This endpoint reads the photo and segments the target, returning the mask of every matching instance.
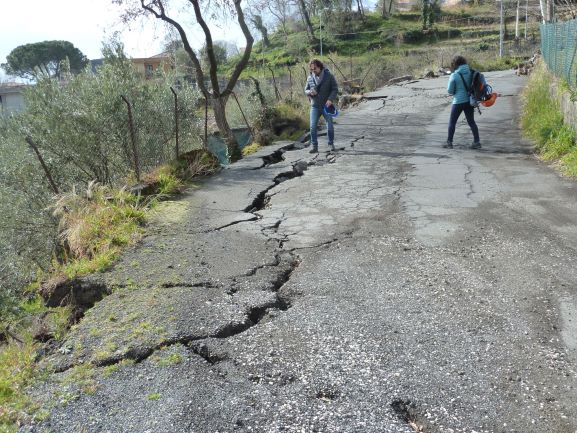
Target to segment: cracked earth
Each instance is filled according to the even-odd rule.
[[[303,143],[279,143],[227,168],[179,200],[160,206],[142,243],[126,253],[112,271],[90,277],[84,283],[110,293],[87,312],[60,347],[42,361],[56,372],[33,393],[46,402],[51,415],[39,425],[22,427],[22,431],[93,432],[575,432],[577,428],[576,354],[577,300],[575,185],[536,160],[518,128],[519,93],[525,81],[508,71],[487,74],[488,81],[505,96],[477,117],[484,149],[469,151],[470,134],[464,122],[458,124],[455,150],[443,149],[450,100],[445,95],[446,79],[424,80],[382,88],[364,103],[341,114],[336,125],[337,153],[322,151],[311,157]]]

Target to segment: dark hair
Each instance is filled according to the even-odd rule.
[[[320,60],[316,59],[314,59],[309,62],[309,65],[314,65],[318,67],[322,70],[324,69],[324,65],[323,64]]]
[[[451,64],[451,70],[453,71],[457,69],[458,67],[462,65],[467,64],[467,61],[463,56],[457,55],[452,59]]]

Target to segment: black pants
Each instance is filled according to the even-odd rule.
[[[453,104],[452,106],[448,130],[448,137],[447,141],[452,143],[454,135],[457,122],[462,112],[464,112],[469,126],[473,134],[474,139],[474,143],[480,143],[478,128],[475,122],[474,117],[474,108],[467,102],[465,103],[457,104]]]

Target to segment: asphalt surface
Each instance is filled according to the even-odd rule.
[[[40,425],[24,427],[21,431],[90,432],[465,432],[574,433],[577,429],[577,238],[576,185],[536,159],[518,127],[519,94],[526,80],[505,71],[485,74],[502,95],[494,106],[477,116],[483,149],[468,150],[472,137],[463,118],[458,125],[454,150],[442,149],[450,107],[445,78],[403,83],[373,93],[387,98],[371,100],[340,114],[336,127],[336,154],[326,152],[326,136],[320,139],[321,154],[312,155],[294,143],[280,143],[227,168],[178,201],[163,204],[140,247],[126,253],[112,272],[94,278],[114,289],[76,325],[61,348],[45,362],[59,370],[33,393],[46,402],[51,414]]]

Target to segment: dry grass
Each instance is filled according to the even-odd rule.
[[[54,215],[60,219],[60,239],[65,248],[65,253],[55,267],[70,277],[101,270],[107,266],[115,259],[121,248],[131,244],[138,240],[142,233],[142,226],[145,221],[145,210],[138,197],[124,189],[116,190],[110,187],[91,183],[84,194],[79,194],[74,190],[59,197],[54,207]]]

